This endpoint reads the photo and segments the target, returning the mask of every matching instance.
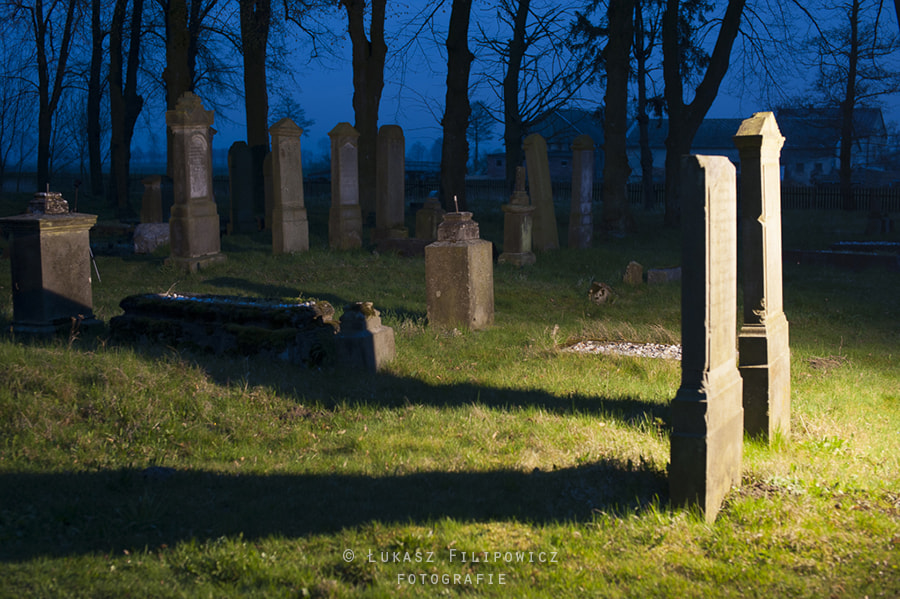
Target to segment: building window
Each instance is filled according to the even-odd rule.
[[[502,160],[500,159],[496,159],[495,167],[496,166],[502,166]]]
[[[562,160],[560,163],[562,167],[568,166],[568,161],[566,160]]]

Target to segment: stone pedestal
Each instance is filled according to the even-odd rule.
[[[384,125],[378,130],[377,147],[376,191],[376,227],[372,233],[373,242],[389,239],[404,239],[408,237],[408,232],[405,226],[405,139],[401,127],[394,125]]]
[[[89,230],[97,221],[97,215],[69,213],[67,204],[59,193],[37,193],[26,214],[0,219],[0,229],[9,240],[13,307],[13,332],[27,334],[53,334],[57,332],[69,332],[75,320],[79,326],[99,324],[92,312],[91,262]]]
[[[487,328],[493,323],[494,309],[492,247],[490,242],[479,239],[479,229],[470,212],[446,213],[438,231],[438,240],[425,248],[427,314],[429,326],[446,328],[461,327],[477,330]]]
[[[372,373],[380,370],[395,357],[394,329],[382,324],[379,311],[375,310],[371,302],[360,302],[346,306],[340,320],[340,330],[335,339],[338,366],[365,369]]]
[[[751,435],[768,438],[770,442],[776,434],[790,435],[790,359],[788,322],[783,311],[780,176],[779,156],[784,139],[771,112],[760,112],[742,123],[734,139],[740,155],[741,169],[743,312],[743,324],[739,336],[739,367],[743,380],[744,431]]]
[[[144,188],[142,199],[140,218],[141,223],[159,223],[164,222],[163,213],[161,183],[162,177],[159,175],[151,175],[142,180]]]
[[[498,258],[498,262],[513,264],[518,266],[535,264],[536,258],[532,250],[532,219],[534,208],[530,204],[528,195],[525,190],[525,169],[517,166],[516,175],[516,188],[511,197],[510,203],[502,206],[504,214],[504,251]]]
[[[533,237],[532,244],[535,251],[545,251],[559,248],[559,238],[553,200],[546,141],[540,134],[531,134],[525,138],[523,143],[526,159],[528,183],[532,204],[535,209],[533,217]]]
[[[362,219],[359,200],[358,157],[358,143],[359,133],[348,123],[344,122],[337,125],[329,134],[331,141],[331,184],[332,194],[329,218],[329,246],[335,249],[351,249],[360,248],[362,244]]]
[[[309,250],[309,225],[304,200],[300,137],[303,131],[290,118],[283,118],[269,129],[272,142],[272,237],[274,254],[291,253]]]
[[[714,520],[725,496],[732,487],[740,484],[743,435],[742,381],[736,365],[736,186],[734,166],[723,156],[685,156],[682,163],[683,216],[682,347],[682,384],[672,403],[671,462],[669,472],[670,496],[673,504],[698,506],[709,523]]]
[[[177,268],[190,272],[224,261],[226,257],[220,252],[220,222],[213,196],[211,151],[213,112],[205,110],[199,98],[191,92],[185,92],[178,101],[175,109],[166,112],[167,124],[172,133],[174,203],[169,223],[171,255],[166,262]]]
[[[254,188],[253,155],[246,142],[239,141],[232,144],[228,154],[229,187],[230,203],[230,216],[228,230],[229,234],[245,234],[254,233],[259,229],[254,209]]]
[[[416,225],[415,234],[416,238],[424,241],[431,242],[437,240],[437,234],[438,228],[443,219],[445,212],[438,198],[430,196],[425,200],[423,207],[416,212]]]
[[[593,224],[592,215],[594,160],[594,143],[591,137],[585,134],[577,137],[573,140],[572,146],[573,158],[571,207],[568,234],[568,247],[572,248],[585,249],[592,247]]]

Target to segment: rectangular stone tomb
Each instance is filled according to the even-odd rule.
[[[191,347],[226,355],[269,355],[291,363],[317,366],[334,360],[337,323],[330,321],[335,310],[326,302],[294,303],[268,299],[231,296],[176,294],[146,294],[126,297],[119,303],[125,313],[110,320],[111,335],[116,341],[164,343],[176,347]]]

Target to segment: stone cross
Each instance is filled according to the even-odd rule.
[[[734,138],[740,156],[741,168],[743,311],[743,324],[738,339],[740,372],[743,378],[743,400],[745,431],[752,436],[760,436],[772,441],[776,434],[790,435],[790,369],[789,324],[783,311],[781,225],[780,171],[779,158],[784,139],[771,112],[759,112],[743,122]]]
[[[727,492],[735,485],[740,485],[743,438],[742,380],[736,366],[736,270],[736,179],[734,166],[723,156],[685,156],[682,160],[683,202],[682,279],[682,383],[672,403],[671,463],[669,472],[670,496],[675,505],[698,505],[708,522],[713,522]]]
[[[532,203],[535,209],[533,220],[533,238],[532,243],[534,250],[540,251],[559,249],[559,239],[553,199],[546,140],[538,134],[531,134],[522,142],[526,157],[527,173]]]
[[[236,141],[230,148],[228,154],[229,187],[230,203],[230,216],[228,232],[234,234],[246,234],[256,232],[258,227],[254,211],[254,196],[253,155],[248,145],[243,141]]]
[[[329,132],[331,143],[331,190],[332,194],[329,221],[329,246],[335,249],[352,249],[362,247],[362,219],[359,201],[358,154],[358,142],[359,134],[349,123],[341,122]]]
[[[571,208],[568,235],[568,248],[587,249],[591,247],[593,230],[592,212],[594,163],[594,143],[590,136],[585,134],[574,138],[572,145],[573,159]]]
[[[520,166],[516,170],[516,188],[512,195],[509,203],[501,207],[504,213],[504,251],[498,258],[498,263],[509,263],[518,266],[528,265],[536,263],[536,258],[532,250],[532,232],[534,207],[530,205],[528,195],[525,189],[525,168]]]
[[[376,198],[376,227],[373,233],[373,242],[385,239],[404,239],[409,236],[405,225],[405,141],[402,129],[399,125],[384,125],[379,129],[377,139]]]
[[[272,226],[273,253],[278,254],[305,251],[309,250],[309,225],[304,200],[300,137],[304,131],[289,118],[282,118],[269,129],[272,141]]]
[[[179,99],[174,110],[166,111],[167,124],[172,133],[174,203],[169,221],[171,255],[166,262],[178,268],[192,272],[212,264],[224,261],[226,257],[220,253],[220,223],[213,194],[212,177],[212,160],[213,112],[205,110],[199,97],[190,92],[185,92]]]

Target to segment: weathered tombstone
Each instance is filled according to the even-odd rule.
[[[376,227],[372,234],[373,242],[385,239],[403,239],[408,237],[405,221],[404,209],[405,205],[405,141],[402,128],[396,125],[384,125],[378,130],[377,145],[376,193]]]
[[[375,373],[395,357],[394,330],[382,324],[379,313],[370,302],[358,302],[346,306],[340,320],[340,329],[335,339],[338,366],[353,368],[362,368]]]
[[[151,175],[142,180],[144,188],[143,192],[140,218],[142,223],[159,223],[164,222],[162,206],[161,175]]]
[[[498,262],[513,264],[518,266],[535,264],[536,258],[532,251],[532,232],[534,207],[530,205],[529,197],[525,189],[525,169],[517,166],[516,173],[516,187],[510,199],[510,203],[502,206],[504,214],[504,251],[498,258]]]
[[[569,248],[587,249],[592,246],[593,223],[592,218],[592,208],[594,161],[594,142],[589,135],[584,134],[576,137],[572,144],[573,159],[571,208],[568,235],[568,244]]]
[[[432,242],[437,239],[437,231],[445,213],[438,198],[434,195],[430,195],[426,199],[422,208],[416,212],[416,224],[415,235],[417,239]]]
[[[169,244],[170,240],[170,232],[168,223],[141,223],[135,227],[133,235],[134,250],[135,254],[150,254],[160,247]]]
[[[190,92],[186,92],[179,98],[175,109],[166,112],[167,124],[172,133],[174,202],[169,223],[171,254],[166,263],[190,272],[227,259],[220,251],[220,222],[213,196],[211,147],[213,112],[205,110],[199,97]]]
[[[452,212],[446,214],[438,230],[438,240],[425,247],[427,317],[430,326],[447,328],[462,327],[474,330],[488,328],[493,322],[494,310],[492,244],[488,241],[480,239],[478,223],[472,220],[472,212]]]
[[[738,339],[740,372],[743,378],[744,429],[749,435],[766,437],[771,441],[777,433],[786,435],[790,434],[790,369],[789,324],[783,311],[781,225],[780,173],[779,155],[784,141],[772,112],[759,112],[742,123],[734,139],[740,155],[741,167],[743,310],[743,324]]]
[[[68,212],[68,204],[58,192],[36,193],[25,214],[0,219],[0,228],[9,239],[13,308],[13,332],[30,334],[53,334],[57,332],[68,332],[75,323],[82,325],[97,324],[92,311],[90,228],[97,222],[97,216],[93,215]]]
[[[736,183],[734,166],[723,156],[686,156],[682,159],[683,261],[682,306],[682,384],[672,403],[671,463],[669,472],[670,498],[675,505],[697,505],[709,523],[714,520],[725,496],[732,486],[740,484],[743,436],[742,381],[736,365]]]
[[[329,246],[335,249],[352,249],[362,247],[362,220],[359,202],[358,155],[358,142],[359,134],[349,123],[341,122],[329,134],[331,141],[331,185],[332,195],[329,219]]]
[[[254,193],[253,154],[245,141],[237,141],[230,147],[228,155],[230,215],[228,230],[232,234],[244,234],[253,233],[259,229],[254,211]]]
[[[623,283],[634,286],[643,284],[643,266],[635,261],[632,261],[628,263],[623,279]]]
[[[533,217],[533,230],[532,245],[534,250],[539,251],[559,249],[559,238],[553,200],[546,141],[540,134],[531,134],[524,139],[523,146],[526,157],[528,184],[532,202],[535,209]]]
[[[309,225],[304,201],[300,135],[304,131],[289,118],[283,118],[269,129],[272,142],[272,227],[273,253],[278,254],[305,251],[309,250]]]

